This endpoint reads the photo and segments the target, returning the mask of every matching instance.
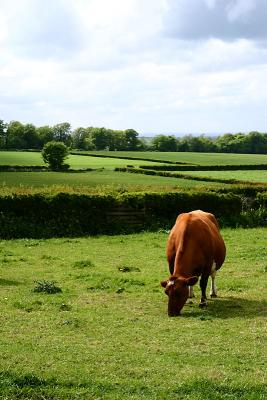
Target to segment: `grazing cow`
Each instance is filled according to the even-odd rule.
[[[222,265],[224,261],[226,250],[224,242],[219,231],[219,226],[217,221],[213,214],[199,210],[186,213],[180,214],[177,219],[175,224],[170,233],[167,244],[167,257],[169,265],[169,270],[171,275],[169,279],[160,283],[165,289],[165,293],[169,296],[168,307],[168,316],[178,316],[180,312],[189,296],[192,295],[192,286],[195,285],[200,277],[201,299],[199,306],[203,307],[207,305],[206,289],[209,276],[211,275],[212,280],[210,297],[217,297],[215,278],[216,272]]]

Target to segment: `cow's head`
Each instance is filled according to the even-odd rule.
[[[168,316],[178,316],[186,301],[188,297],[189,293],[189,286],[192,286],[197,283],[199,277],[195,276],[187,278],[181,277],[175,277],[171,276],[168,280],[161,282],[161,286],[165,288],[165,293],[169,296],[168,307]]]

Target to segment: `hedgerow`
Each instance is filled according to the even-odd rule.
[[[126,233],[143,230],[152,230],[162,228],[169,229],[173,224],[178,214],[196,209],[200,209],[214,213],[223,226],[234,226],[242,224],[242,214],[247,211],[244,201],[245,197],[239,194],[210,191],[193,191],[155,192],[133,192],[98,194],[67,192],[30,192],[18,194],[7,193],[0,195],[0,238],[45,237],[79,236],[90,235]],[[265,208],[266,193],[262,195],[258,195],[253,204],[254,209],[250,207],[250,213]],[[138,224],[135,224],[135,220],[127,219],[127,210],[138,217]],[[113,215],[114,210],[118,210],[118,214]],[[249,225],[246,219],[245,226]],[[261,225],[265,223],[263,218]]]
[[[267,170],[267,164],[251,164],[245,165],[247,164],[231,165],[193,165],[187,164],[189,165],[152,165],[154,166],[148,165],[140,165],[139,168],[146,169],[152,169],[156,171],[211,171],[242,170]]]
[[[211,177],[204,177],[181,173],[174,173],[163,171],[158,171],[154,169],[150,169],[127,167],[123,167],[125,168],[115,168],[115,171],[122,172],[126,172],[131,173],[148,175],[157,176],[177,178],[184,179],[194,180],[196,181],[215,182],[224,184],[230,184],[249,185],[251,186],[258,185],[260,184],[252,182],[248,183],[248,182],[244,180],[230,179],[226,179]],[[264,186],[266,188],[267,188],[267,184],[263,184],[260,186]]]

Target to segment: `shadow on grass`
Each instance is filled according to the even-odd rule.
[[[208,299],[208,305],[206,309],[198,309],[197,304],[191,305],[190,304],[191,310],[188,314],[189,309],[184,309],[184,313],[182,315],[185,317],[190,317],[195,316],[200,318],[203,317],[203,320],[213,318],[219,318],[224,319],[241,317],[246,318],[254,318],[257,316],[267,316],[267,300],[254,300],[237,297],[228,296],[230,297],[225,297],[213,299]]]
[[[0,277],[0,286],[16,286],[20,285],[20,282],[12,280],[1,279]]]
[[[264,399],[267,394],[266,386],[262,384],[248,385],[221,384],[219,381],[201,380],[195,380],[184,384],[174,383],[171,388],[166,382],[166,386],[157,386],[140,381],[123,382],[119,383],[103,381],[95,381],[89,378],[85,381],[80,382],[62,381],[55,379],[46,380],[38,377],[33,374],[19,375],[4,371],[0,373],[0,388],[5,400],[23,399],[34,400],[41,399],[45,400],[60,399],[90,399],[102,398],[109,396],[108,398],[130,398],[133,396],[138,396],[143,399],[172,399],[174,398],[196,400],[222,400],[226,398],[229,400],[243,400]],[[79,393],[78,397],[75,396]]]

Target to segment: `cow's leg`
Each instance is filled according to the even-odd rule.
[[[201,300],[199,305],[200,307],[204,307],[207,306],[207,302],[206,291],[208,280],[208,276],[202,275],[200,280],[201,296]]]
[[[217,289],[215,281],[216,274],[216,270],[212,272],[211,277],[211,282],[210,297],[215,298],[217,297]]]
[[[195,296],[194,293],[193,286],[189,286],[189,296],[187,297],[192,298],[196,297]]]

